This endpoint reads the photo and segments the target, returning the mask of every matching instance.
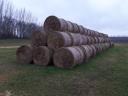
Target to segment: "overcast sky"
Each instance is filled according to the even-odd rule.
[[[16,8],[24,8],[29,11],[31,11],[34,16],[38,18],[39,22],[42,22],[43,25],[44,20],[50,15],[54,15],[65,19],[82,25],[88,28],[89,28],[100,31],[101,32],[109,34],[111,36],[128,36],[128,0],[10,0]]]

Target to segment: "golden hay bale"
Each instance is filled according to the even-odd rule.
[[[16,53],[16,58],[19,63],[23,64],[27,64],[32,63],[32,48],[31,47],[27,45],[22,45],[24,46],[19,46],[21,47],[17,48]]]
[[[35,47],[44,46],[46,45],[47,39],[46,33],[43,29],[42,31],[37,30],[39,31],[35,31],[32,33],[31,40],[31,46],[35,48]]]
[[[49,48],[45,46],[41,46],[36,48],[33,50],[33,60],[34,64],[39,65],[46,66],[50,64],[52,60],[51,60],[53,53],[53,51]]]
[[[51,31],[67,31],[67,26],[68,28],[66,21],[63,19],[61,19],[55,16],[50,16],[48,17],[47,17],[44,23],[44,27],[45,31],[48,31],[46,32]]]
[[[71,68],[75,66],[81,62],[80,59],[81,54],[80,53],[75,47],[65,47],[61,48],[57,50],[56,51],[54,54],[53,59],[55,67],[56,66],[62,68]]]
[[[54,49],[62,47],[71,46],[73,41],[72,40],[68,33],[64,32],[53,32],[49,34],[48,37],[47,43],[50,48]]]

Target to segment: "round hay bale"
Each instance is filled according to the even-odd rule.
[[[93,50],[91,46],[89,45],[85,45],[89,48],[90,52],[90,57],[94,56],[93,55]]]
[[[93,55],[91,56],[95,56],[97,52],[97,51],[94,45],[90,45],[90,47],[91,47],[93,51]]]
[[[62,48],[61,48],[57,50],[56,51],[53,57],[54,65],[61,68],[71,68],[75,66],[80,63],[79,59],[80,61],[80,53],[76,48],[72,47],[64,47]]]
[[[44,27],[45,31],[48,31],[46,32],[51,31],[67,31],[67,26],[68,28],[66,21],[63,19],[61,19],[55,16],[50,16],[48,17],[47,17],[44,23]]]
[[[93,43],[99,43],[98,38],[99,37],[94,37],[94,41],[96,42]]]
[[[96,53],[100,53],[101,52],[100,45],[98,44],[94,44],[94,45],[96,49]]]
[[[87,36],[88,42],[88,44],[92,44],[92,40],[90,36]]]
[[[102,43],[99,44],[99,50],[100,48],[99,52],[101,53],[103,50]]]
[[[94,37],[90,37],[91,39],[91,44],[94,44],[95,42],[95,41]]]
[[[68,29],[69,32],[73,32],[73,27],[74,29],[73,23],[69,21],[67,21]]]
[[[84,28],[84,35],[88,35],[88,29],[86,28]]]
[[[45,46],[41,46],[36,48],[33,50],[33,60],[34,64],[39,65],[45,66],[49,65],[52,60],[51,59],[53,54],[53,50]]]
[[[81,34],[85,34],[85,32],[83,31],[85,31],[83,26],[81,24],[79,27],[79,31]]]
[[[73,32],[76,33],[80,33],[79,30],[79,26],[77,24],[73,23],[73,30],[74,28]]]
[[[95,31],[95,36],[98,37],[98,32]]]
[[[76,49],[79,53],[80,54],[79,59],[79,64],[83,63],[84,61],[84,57],[85,59],[83,50],[79,47],[75,47],[73,48],[77,48]]]
[[[71,46],[73,41],[72,40],[72,39],[69,34],[70,33],[62,32],[54,32],[50,34],[49,34],[47,42],[48,46],[49,47],[53,49],[60,48],[60,47],[64,47]]]
[[[74,34],[75,33],[69,33],[70,37],[71,38],[73,42],[72,43],[73,46],[81,45],[83,43],[82,39],[82,35],[78,33]]]
[[[87,36],[83,35],[81,37],[83,43],[81,44],[83,45],[87,45],[88,44],[88,40]]]
[[[35,31],[32,33],[31,40],[31,45],[33,48],[41,46],[45,46],[47,41],[47,37],[45,31],[41,30],[43,31]]]
[[[31,47],[27,45],[22,45],[24,46],[19,46],[21,47],[17,48],[16,53],[16,58],[19,63],[23,64],[27,64],[32,63],[32,48]]]
[[[91,55],[89,47],[86,45],[82,45],[80,46],[84,54],[84,61],[86,62],[90,59]]]

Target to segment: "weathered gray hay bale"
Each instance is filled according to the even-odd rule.
[[[97,51],[97,53],[100,53],[101,51],[100,44],[94,44],[95,47]]]
[[[95,43],[99,43],[98,37],[94,37]]]
[[[88,33],[88,29],[86,28],[84,28],[84,35],[86,35],[87,37]]]
[[[88,42],[88,44],[92,44],[92,41],[91,36],[87,36]]]
[[[99,43],[104,43],[104,38],[100,37],[98,37],[99,39]]]
[[[47,39],[46,33],[43,29],[42,31],[37,30],[39,31],[35,31],[32,33],[31,40],[31,46],[35,48],[35,47],[44,46],[46,45]]]
[[[83,26],[81,25],[79,25],[79,31],[81,34],[85,34],[84,30],[85,32],[85,30]]]
[[[98,37],[99,36],[98,32],[95,31],[95,36]]]
[[[78,25],[74,23],[73,24],[73,32],[76,33],[80,33],[79,30],[79,25]]]
[[[66,27],[68,27],[66,21],[63,19],[61,19],[55,16],[51,16],[47,17],[44,23],[44,27],[45,31],[48,31],[46,32],[51,31],[67,31],[68,28]]]
[[[82,49],[80,48],[82,47],[77,46],[76,48],[74,45],[74,49],[75,47],[76,49],[79,53],[80,54],[79,59],[79,64],[83,63],[84,61],[84,57],[85,59],[84,54],[84,53]]]
[[[101,43],[99,44],[100,54],[103,50],[103,43]]]
[[[96,31],[92,30],[92,35],[93,37],[96,36],[95,32]]]
[[[94,56],[93,55],[93,50],[91,46],[89,45],[85,45],[89,48],[90,52],[90,57]]]
[[[73,46],[82,45],[83,44],[82,35],[78,33],[74,34],[75,33],[67,33],[69,34],[71,39],[72,39],[72,44]]]
[[[56,51],[53,57],[54,65],[61,68],[71,68],[75,66],[81,62],[80,59],[80,55],[81,57],[80,53],[76,48],[72,47],[65,47],[61,48],[57,50]]]
[[[87,45],[82,45],[80,46],[84,54],[84,61],[86,62],[91,58],[91,54],[90,49]]]
[[[83,35],[81,37],[83,43],[81,44],[83,45],[87,45],[88,44],[88,40],[87,36]]]
[[[90,34],[90,36],[94,36],[94,34],[93,30],[89,30]]]
[[[53,50],[45,46],[41,46],[36,48],[33,50],[33,60],[34,64],[39,65],[46,66],[50,64],[52,60],[51,61],[53,54]]]
[[[95,39],[93,37],[89,37],[91,38],[91,44],[94,44],[95,43]]]
[[[93,51],[93,55],[91,56],[95,56],[97,52],[97,51],[94,45],[90,45],[90,47],[91,47]]]
[[[69,21],[67,21],[68,30],[69,32],[73,32],[74,31],[73,27],[74,29],[73,23]]]
[[[31,47],[27,45],[24,45],[22,46],[18,48],[17,47],[16,54],[16,58],[19,63],[23,64],[27,64],[32,63],[32,48]]]
[[[71,46],[73,41],[72,42],[72,38],[70,37],[69,33],[63,32],[53,32],[49,34],[48,37],[47,43],[50,48],[54,49],[62,47]]]
[[[107,49],[107,44],[106,43],[102,43],[103,49],[103,51]]]
[[[87,29],[87,35],[90,36],[91,35],[90,30],[91,29]]]

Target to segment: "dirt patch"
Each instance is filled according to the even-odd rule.
[[[0,74],[0,83],[8,82],[8,81],[11,77],[20,73],[22,72],[20,71],[15,71],[17,70],[13,71],[9,72],[11,73],[6,73]]]
[[[1,75],[0,76],[0,83],[3,82],[9,81],[8,80],[9,76],[7,75],[3,75],[5,74]]]

